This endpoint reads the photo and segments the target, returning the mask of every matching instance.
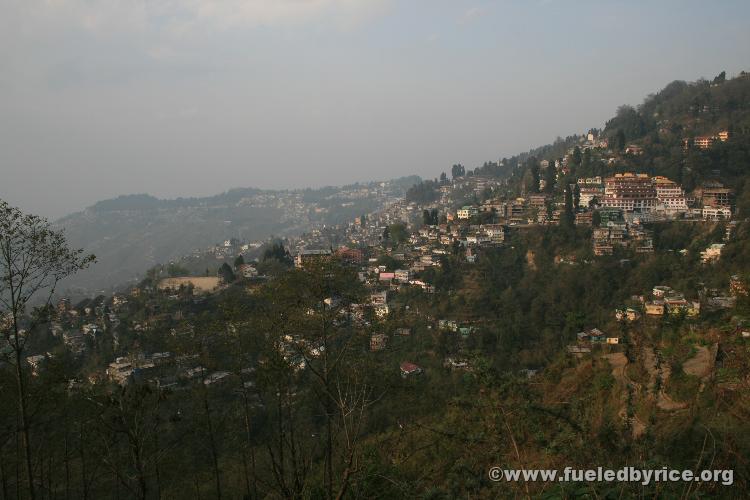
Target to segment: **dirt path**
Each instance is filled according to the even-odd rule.
[[[639,390],[641,386],[630,379],[627,373],[626,368],[628,364],[628,360],[624,353],[619,352],[610,354],[604,356],[608,361],[612,369],[612,374],[623,389],[621,397],[621,406],[618,414],[624,421],[628,421],[627,410],[627,401],[629,387],[635,390]],[[629,422],[631,426],[632,436],[636,439],[642,436],[646,430],[646,425],[635,415]]]
[[[644,357],[644,365],[649,375],[649,384],[648,382],[649,397],[655,397],[657,406],[660,410],[673,411],[681,410],[687,407],[687,404],[674,401],[664,390],[671,374],[670,367],[664,364],[657,368],[658,360],[655,352],[652,347],[646,347],[643,349]],[[658,394],[654,395],[656,383],[658,377],[662,378]]]
[[[696,355],[684,362],[683,369],[687,374],[695,376],[705,380],[712,373],[718,349],[718,344],[714,344],[709,347],[703,346],[698,347],[697,350]]]
[[[667,411],[675,411],[687,408],[687,404],[685,403],[674,401],[664,390],[671,374],[671,367],[662,364],[661,369],[661,386],[657,401],[657,406],[661,409]]]

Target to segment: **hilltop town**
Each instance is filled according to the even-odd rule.
[[[562,224],[584,228],[591,233],[590,252],[554,255],[556,265],[586,265],[598,257],[614,255],[632,258],[654,252],[653,224],[723,224],[722,242],[710,243],[699,255],[705,266],[720,259],[725,242],[730,240],[737,223],[733,218],[734,191],[715,181],[703,183],[688,194],[679,184],[663,176],[629,172],[575,179],[575,183],[560,186],[574,163],[591,162],[615,166],[623,157],[634,163],[642,152],[637,145],[628,145],[622,153],[616,155],[594,131],[577,140],[561,158],[538,161],[535,187],[514,194],[509,180],[456,169],[459,174],[449,180],[445,174],[435,185],[435,200],[423,203],[404,198],[388,200],[382,210],[359,216],[344,224],[328,225],[283,241],[290,262],[300,269],[308,264],[335,258],[353,267],[370,294],[370,300],[353,308],[372,307],[376,319],[387,319],[391,315],[394,298],[412,287],[433,295],[437,288],[428,271],[442,267],[445,256],[453,256],[467,264],[476,264],[484,252],[504,247],[514,240],[514,234]],[[146,296],[146,316],[125,326],[136,334],[165,321],[181,320],[180,310],[167,314],[153,304],[165,297],[172,302],[168,310],[186,299],[199,303],[206,300],[204,295],[225,289],[233,280],[255,287],[273,277],[264,274],[258,260],[250,257],[272,244],[272,240],[247,243],[234,239],[180,260],[176,267],[188,265],[191,257],[204,265],[207,259],[231,264],[231,278],[190,276],[161,278],[156,286],[135,286],[125,293],[83,302],[84,306],[73,308],[65,298],[58,303],[59,320],[52,325],[53,336],[59,337],[73,354],[83,357],[89,345],[103,334],[109,334],[115,352],[121,345],[119,330],[130,315],[129,299],[141,303]],[[700,315],[702,302],[708,308],[733,308],[738,290],[744,291],[745,284],[735,275],[725,291],[710,290],[690,299],[666,286],[656,286],[651,301],[638,294],[626,311],[617,311],[617,319],[629,321],[668,314]],[[124,385],[137,373],[145,375],[172,358],[172,352],[120,356],[98,373],[91,373],[92,380],[107,378]],[[434,318],[434,328],[469,335],[475,327],[456,320]],[[607,337],[599,329],[595,335],[578,333],[578,340],[618,345],[619,337]],[[372,351],[385,349],[390,335],[374,331],[370,344]],[[371,197],[370,189],[365,187],[348,193],[354,197]],[[591,350],[571,343],[569,350],[577,355]],[[699,141],[685,147],[710,148],[712,142]],[[35,367],[41,362],[42,355],[29,356]],[[457,353],[450,353],[444,363],[452,364]],[[716,140],[728,141],[726,132],[720,132]],[[187,379],[198,375],[189,367]],[[228,376],[230,372],[218,371],[216,377]],[[393,335],[408,336],[400,328]]]

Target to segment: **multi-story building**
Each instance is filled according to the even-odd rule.
[[[516,222],[523,221],[523,215],[526,209],[525,202],[522,198],[518,198],[512,202],[508,208],[507,216],[511,221]]]
[[[505,234],[504,227],[499,224],[489,224],[481,226],[481,227],[485,234],[494,242],[503,242]]]
[[[578,178],[576,183],[580,186],[589,185],[601,186],[602,184],[602,180],[601,176],[597,176],[593,177],[583,178]]]
[[[595,255],[597,256],[612,255],[613,251],[613,247],[611,244],[599,242],[594,242],[593,250]]]
[[[709,149],[713,144],[715,137],[711,136],[698,136],[693,139],[692,143],[694,147],[701,149]]]
[[[534,194],[529,197],[529,206],[532,208],[540,209],[545,207],[547,200],[547,195],[543,194]]]
[[[680,185],[665,177],[658,176],[653,178],[653,182],[656,192],[658,204],[663,206],[667,211],[687,211],[687,200],[684,191]]]
[[[592,212],[578,212],[575,216],[575,225],[582,225],[591,226],[593,221]]]
[[[656,190],[649,176],[645,174],[623,173],[605,179],[605,189],[603,203],[605,207],[621,209],[625,211],[645,211],[653,209],[657,204]]]
[[[325,260],[330,258],[332,252],[329,250],[325,250],[321,249],[317,250],[313,250],[303,249],[299,254],[295,256],[294,263],[295,261],[295,267],[300,268],[304,267],[307,264],[312,262]]]
[[[470,219],[478,214],[478,208],[474,206],[469,206],[467,205],[458,210],[457,211],[457,215],[458,219]]]
[[[590,207],[592,202],[601,202],[604,195],[604,187],[600,185],[584,184],[580,184],[580,178],[579,180],[579,207],[587,208]]]
[[[412,277],[412,273],[408,270],[403,269],[399,269],[394,272],[394,279],[397,281],[404,283],[408,282]]]
[[[718,183],[706,185],[698,190],[703,207],[731,207],[731,202],[732,190]]]
[[[687,151],[691,146],[703,150],[711,148],[716,141],[726,142],[729,138],[729,131],[725,130],[720,132],[715,136],[698,136],[696,137],[683,139],[683,148]]]
[[[622,210],[614,208],[610,208],[608,209],[602,209],[598,211],[600,218],[600,225],[605,227],[612,223],[620,223],[624,221]]]

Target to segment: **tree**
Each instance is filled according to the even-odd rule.
[[[184,267],[176,263],[170,263],[167,268],[167,273],[170,277],[183,276],[189,274],[189,271]]]
[[[601,215],[599,210],[595,210],[592,215],[592,225],[595,227],[599,227],[601,224]]]
[[[134,383],[115,390],[110,394],[92,396],[88,399],[97,405],[98,425],[94,425],[106,451],[102,459],[103,463],[114,472],[120,482],[134,497],[146,500],[150,490],[148,478],[150,469],[158,467],[158,461],[161,453],[158,436],[161,419],[161,401],[164,397],[163,393],[149,385]]]
[[[388,228],[391,241],[397,245],[401,244],[407,241],[409,237],[409,234],[406,225],[402,223],[397,223],[389,226]]]
[[[583,152],[582,157],[581,168],[579,174],[581,176],[589,177],[594,175],[593,168],[593,161],[592,154],[590,149],[587,149]]]
[[[465,167],[460,164],[456,164],[452,166],[452,178],[455,179],[459,177],[463,177],[466,174]]]
[[[218,270],[217,275],[226,283],[230,283],[234,281],[235,277],[234,273],[229,265],[225,262]]]
[[[271,392],[280,398],[275,423],[280,436],[268,448],[278,487],[284,496],[296,498],[303,489],[307,471],[312,464],[309,459],[300,457],[302,450],[312,450],[312,441],[306,437],[302,427],[293,412],[303,411],[293,404],[292,388],[286,381],[294,375],[298,386],[305,384],[310,388],[315,413],[321,416],[320,433],[314,440],[315,444],[323,447],[321,473],[325,498],[344,498],[353,478],[363,471],[358,466],[365,411],[377,397],[373,393],[374,382],[379,375],[367,368],[368,360],[359,346],[368,338],[368,332],[357,327],[351,320],[351,306],[362,302],[364,291],[352,270],[340,266],[334,261],[320,261],[304,269],[288,273],[270,286],[268,325],[260,328],[275,337],[276,346],[283,342],[292,359],[304,362],[305,370],[295,376],[293,368],[277,354],[269,353],[269,361],[275,358],[281,365],[269,373],[268,382],[275,386]]]
[[[629,141],[639,138],[646,134],[649,130],[649,126],[641,113],[633,107],[625,105],[618,108],[616,116],[607,122],[606,127],[607,130],[616,130],[618,135],[621,130],[625,139]]]
[[[27,391],[23,364],[25,348],[28,338],[35,329],[47,319],[50,302],[60,281],[82,269],[87,268],[96,258],[92,255],[84,255],[83,249],[71,250],[62,231],[55,231],[46,219],[33,215],[28,215],[0,200],[0,290],[0,315],[3,319],[0,328],[3,337],[12,350],[15,366],[18,413],[29,495],[32,499],[36,499],[29,417],[27,410]],[[27,317],[27,308],[38,300],[39,306]]]
[[[582,161],[582,156],[581,149],[577,146],[576,146],[573,151],[571,160],[573,165],[573,166],[577,167],[581,165]]]
[[[530,174],[527,180],[526,191],[530,193],[535,193],[539,192],[539,188],[540,172],[539,165],[535,158],[531,157],[527,162],[528,170]]]
[[[291,266],[293,262],[291,257],[281,241],[274,241],[270,246],[265,249],[262,255],[262,261],[274,260],[284,265]]]
[[[434,209],[430,210],[424,209],[422,216],[424,225],[437,225],[439,222],[438,210]]]
[[[422,204],[431,203],[439,198],[438,183],[434,181],[427,180],[414,185],[407,190],[406,197],[407,200]]]
[[[720,84],[725,82],[726,78],[726,73],[727,72],[723,71],[720,73],[714,78],[713,83],[716,84]]]
[[[565,203],[563,217],[561,222],[563,227],[570,229],[574,226],[575,217],[574,212],[574,201],[573,190],[570,184],[567,184],[565,190]]]
[[[624,131],[619,128],[615,136],[614,145],[614,149],[619,152],[623,151],[625,148],[626,139]]]

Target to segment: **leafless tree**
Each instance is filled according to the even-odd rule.
[[[60,281],[76,272],[89,266],[95,259],[93,255],[85,255],[83,251],[70,249],[62,231],[55,230],[46,219],[33,215],[28,215],[0,200],[0,330],[5,341],[11,348],[15,371],[20,432],[29,492],[32,500],[36,499],[30,438],[27,391],[22,362],[28,335],[43,321],[51,300]],[[41,304],[31,315],[28,309],[36,303]]]

